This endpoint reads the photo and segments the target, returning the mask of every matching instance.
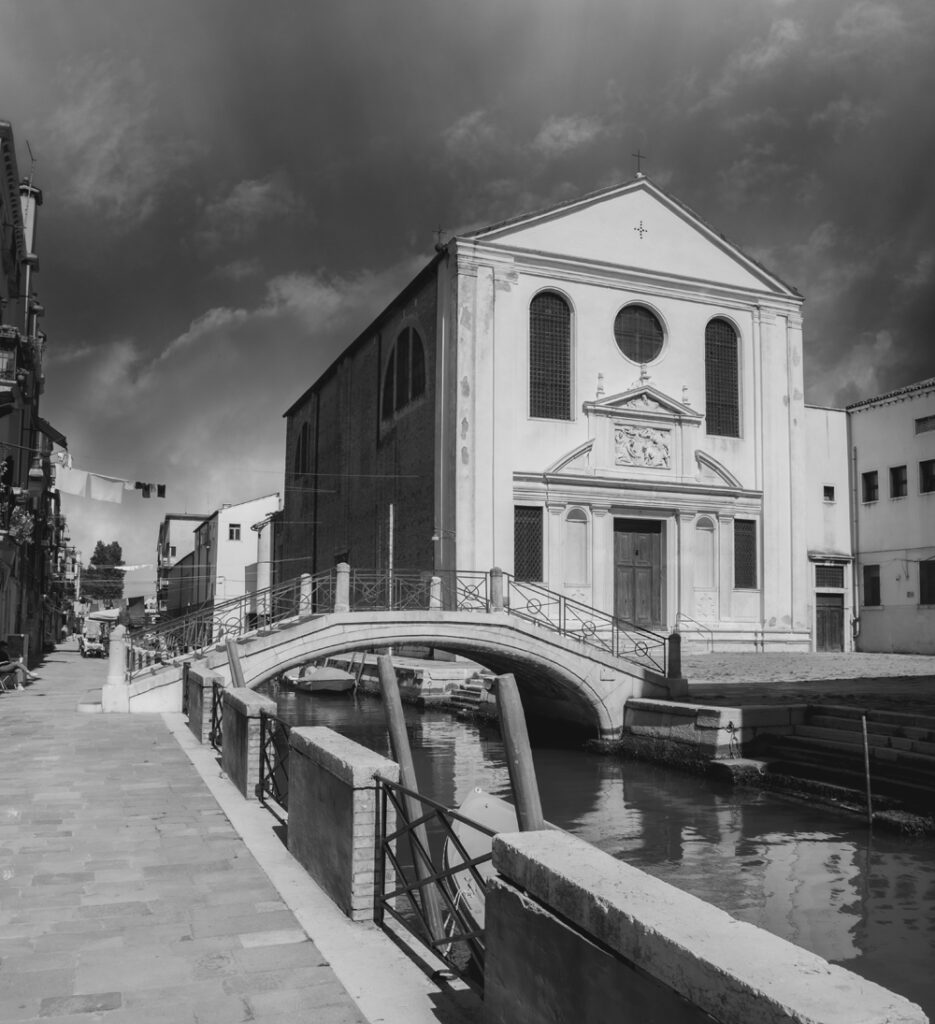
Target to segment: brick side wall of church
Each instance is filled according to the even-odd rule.
[[[328,569],[344,554],[355,567],[385,569],[388,561],[388,509],[392,503],[395,517],[394,565],[398,570],[432,568],[434,493],[435,368],[436,285],[434,278],[388,313],[376,332],[350,347],[287,420],[286,483],[282,532],[283,577]],[[392,345],[405,327],[416,328],[425,347],[425,393],[389,420],[381,420],[380,399],[384,372]],[[298,477],[293,471],[302,424],[309,423],[309,473]]]

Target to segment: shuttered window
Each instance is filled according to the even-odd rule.
[[[531,581],[540,582],[543,578],[543,511],[541,507],[515,506],[514,511],[514,576],[519,581]]]
[[[571,419],[571,313],[567,303],[558,293],[544,292],[535,296],[530,305],[529,390],[529,413],[531,417],[564,420]]]
[[[706,431],[708,435],[740,437],[739,408],[739,380],[737,335],[732,325],[725,320],[718,318],[708,322],[705,333],[705,351]]]
[[[756,522],[752,520],[736,519],[734,523],[734,586],[738,589],[757,589],[757,537]]]

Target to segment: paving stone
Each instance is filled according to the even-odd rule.
[[[260,1019],[278,1024],[314,1020],[326,1024],[363,1021],[359,1011],[240,838],[160,715],[85,715],[76,710],[81,695],[104,676],[107,665],[57,653],[44,668],[42,681],[21,694],[16,719],[0,716],[0,777],[12,780],[0,798],[0,1022],[55,1020],[56,1024],[232,1024]]]

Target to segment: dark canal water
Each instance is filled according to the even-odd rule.
[[[659,766],[598,755],[534,738],[534,759],[546,818],[628,863],[917,1002],[935,1021],[935,840],[906,838],[879,831],[869,840],[862,824],[824,808],[753,790],[744,790]],[[405,708],[420,792],[453,807],[476,786],[509,797],[509,779],[497,726],[459,720],[448,713]],[[277,700],[281,716],[294,723],[327,726],[386,756],[390,754],[382,703],[374,697],[311,697],[272,685],[269,693]]]

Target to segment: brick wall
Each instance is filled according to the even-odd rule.
[[[434,516],[435,379],[437,291],[435,277],[429,274],[420,286],[405,293],[369,335],[357,339],[287,417],[286,480],[282,535],[282,577],[288,578],[303,572],[324,571],[346,556],[353,567],[386,569],[388,557],[388,509],[393,503],[395,516],[394,565],[399,571],[432,569]],[[381,419],[380,399],[384,374],[392,345],[405,327],[417,330],[425,349],[425,393],[388,421]],[[301,477],[294,475],[296,449],[303,424],[309,424],[311,474]]]

